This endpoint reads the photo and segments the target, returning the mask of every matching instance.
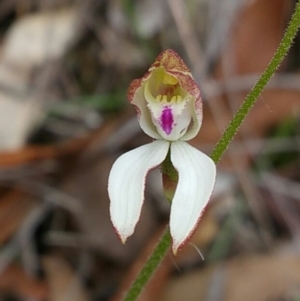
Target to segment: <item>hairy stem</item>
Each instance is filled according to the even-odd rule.
[[[211,157],[216,164],[219,161],[229,145],[234,136],[257,99],[264,89],[284,58],[292,44],[294,38],[300,25],[300,2],[298,2],[296,6],[295,11],[280,44],[271,61],[257,82],[247,96],[239,109],[231,121],[212,152]],[[171,240],[168,228],[161,238],[153,252],[148,259],[141,271],[123,299],[125,301],[135,301],[142,290],[159,265],[170,245]]]
[[[216,164],[220,160],[223,154],[226,150],[237,131],[240,126],[244,120],[246,116],[268,83],[283,60],[292,44],[294,38],[299,28],[300,24],[300,2],[298,2],[291,20],[283,38],[278,48],[269,64],[265,70],[262,74],[259,79],[250,92],[246,97],[243,103],[231,121],[223,134],[216,145],[212,153],[211,152],[211,157]]]
[[[169,229],[168,227],[165,232],[160,239],[154,250],[148,259],[146,263],[135,280],[132,284],[123,300],[126,301],[131,301],[136,300],[142,290],[149,280],[160,263],[164,257],[170,246],[171,240]]]

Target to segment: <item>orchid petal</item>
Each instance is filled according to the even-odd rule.
[[[144,145],[128,152],[119,157],[112,167],[109,177],[108,184],[108,190],[110,201],[110,210],[111,220],[118,235],[123,243],[124,243],[129,236],[133,234],[135,226],[139,219],[144,197],[145,180],[148,171],[159,165],[166,157],[169,147],[169,142],[161,140],[157,140],[149,144]]]
[[[149,136],[155,139],[161,139],[161,137],[153,123],[151,118],[151,114],[147,106],[146,100],[144,96],[144,86],[136,88],[136,86],[137,86],[141,85],[137,82],[140,80],[136,80],[131,83],[130,90],[128,91],[134,91],[134,93],[132,92],[128,92],[129,96],[127,97],[131,97],[131,102],[135,107],[137,111],[138,115],[138,119],[141,127],[144,132]]]
[[[173,251],[175,255],[177,251],[192,234],[196,227],[200,219],[202,213],[210,198],[215,182],[216,170],[215,163],[206,155],[183,141],[179,141],[171,143],[171,159],[172,163],[179,174],[179,179],[172,203],[171,207],[170,222],[170,229],[173,240]]]

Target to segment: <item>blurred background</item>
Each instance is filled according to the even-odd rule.
[[[75,301],[120,301],[168,222],[169,206],[162,196],[161,178],[158,170],[151,172],[147,180],[146,198],[141,217],[135,233],[124,246],[118,241],[109,219],[109,202],[106,189],[109,170],[119,155],[151,140],[139,129],[134,108],[127,103],[126,91],[132,79],[141,77],[162,50],[172,48],[185,60],[201,89],[204,106],[204,119],[201,131],[191,144],[209,154],[235,112],[271,58],[279,43],[295,6],[295,0],[122,0],[0,0],[0,300]],[[218,166],[218,177],[214,194],[192,239],[176,257],[169,253],[139,299],[143,301],[300,301],[300,295],[300,74],[300,41],[297,37],[288,56],[252,110]]]

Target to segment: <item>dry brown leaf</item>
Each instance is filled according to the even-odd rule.
[[[52,61],[61,58],[80,35],[80,21],[78,9],[72,8],[55,12],[41,13],[29,15],[16,21],[8,31],[4,41],[0,61],[0,82],[6,89],[0,93],[0,150],[14,150],[23,146],[29,134],[39,121],[43,115],[42,102],[38,91],[33,91],[30,82],[33,68],[41,65],[48,61]]]
[[[15,22],[8,32],[6,38],[2,55],[2,59],[16,65],[32,67],[36,65],[42,64],[47,60],[57,59],[63,56],[69,48],[79,36],[80,21],[78,9],[73,8],[63,10],[54,12],[41,12],[36,14],[28,15]]]
[[[105,123],[102,127],[95,131],[90,133],[84,137],[80,138],[75,138],[65,142],[47,145],[45,146],[27,146],[19,150],[11,151],[6,151],[0,152],[0,167],[14,167],[19,165],[28,164],[34,162],[48,159],[65,157],[69,158],[82,152],[90,143],[92,147],[98,147],[97,151],[91,151],[94,153],[99,151],[99,144],[103,145],[103,143],[116,129],[119,126],[120,118],[116,118],[109,121]]]
[[[45,271],[47,281],[49,288],[49,301],[86,301],[90,300],[76,273],[73,269],[66,261],[59,257],[54,255],[52,256],[48,256],[43,258],[43,264]]]
[[[227,77],[244,74],[254,74],[264,70],[275,52],[283,35],[289,16],[290,0],[274,0],[271,2],[263,0],[255,0],[244,6],[244,9],[239,13],[231,35],[228,39],[227,48],[223,51],[220,63],[216,69],[216,76]]]
[[[27,298],[37,300],[46,300],[48,293],[48,287],[44,281],[36,280],[30,277],[25,273],[23,269],[15,265],[9,265],[0,275],[0,291],[6,291],[14,295],[19,296],[23,298]]]
[[[269,255],[262,255],[239,258],[214,266],[210,266],[203,270],[196,271],[170,280],[160,301],[180,301],[184,300],[195,301],[207,300],[228,301],[262,301],[275,300],[283,295],[287,292],[297,289],[300,285],[300,259],[299,255],[287,254],[271,254]]]
[[[11,167],[31,163],[37,161],[61,157],[65,155],[71,155],[72,153],[76,153],[80,151],[87,144],[87,140],[83,138],[71,140],[65,143],[54,144],[46,146],[28,146],[23,148],[19,150],[13,151],[0,152],[0,167]]]
[[[27,215],[37,204],[32,198],[28,198],[26,195],[19,191],[11,190],[4,194],[0,199],[0,243],[2,244],[6,242],[16,231],[22,223]]]

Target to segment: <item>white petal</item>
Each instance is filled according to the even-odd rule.
[[[206,155],[183,141],[179,141],[171,143],[171,160],[179,175],[179,179],[173,200],[172,200],[170,220],[170,230],[173,241],[173,251],[175,255],[180,246],[191,236],[199,221],[202,213],[210,198],[215,182],[216,170],[215,163]]]
[[[110,172],[108,183],[108,190],[110,201],[110,210],[111,220],[123,244],[129,236],[133,234],[135,226],[139,219],[144,197],[145,180],[148,171],[159,165],[166,157],[169,147],[169,143],[163,140],[160,140],[144,145],[126,153],[117,159]]]

